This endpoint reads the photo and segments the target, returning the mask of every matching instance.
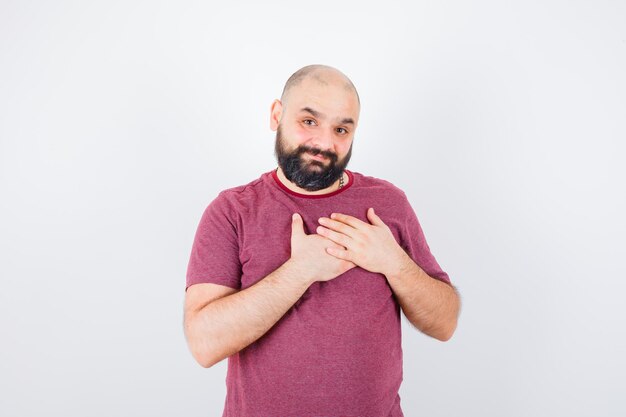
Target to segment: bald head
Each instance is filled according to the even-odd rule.
[[[360,101],[357,90],[349,78],[339,70],[330,66],[318,64],[314,64],[303,67],[290,76],[285,85],[281,97],[281,101],[286,104],[289,100],[289,96],[293,89],[299,85],[305,80],[312,80],[322,85],[327,85],[334,84],[354,93],[360,106]]]

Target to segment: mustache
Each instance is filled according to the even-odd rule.
[[[297,152],[298,156],[306,152],[316,155],[320,154],[333,162],[336,162],[338,158],[336,154],[333,152],[329,151],[325,151],[318,148],[315,148],[304,145],[300,145],[297,150]]]

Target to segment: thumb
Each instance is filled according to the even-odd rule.
[[[298,213],[294,213],[292,216],[292,237],[299,234],[304,234],[303,222],[301,217]]]
[[[380,226],[384,225],[384,223],[376,213],[375,213],[373,208],[369,208],[367,212],[367,216],[370,221],[372,225]]]

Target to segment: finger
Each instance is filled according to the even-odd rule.
[[[385,224],[379,216],[375,213],[374,208],[369,208],[367,212],[367,216],[369,221],[374,225],[378,226],[382,226],[385,225]]]
[[[317,233],[342,246],[347,248],[352,240],[349,236],[329,229],[322,226],[318,226],[316,230]]]
[[[326,248],[327,253],[339,259],[346,260],[352,262],[351,259],[351,255],[349,251],[345,249],[331,247],[327,247],[329,248]]]
[[[348,225],[356,229],[362,229],[370,225],[369,224],[355,217],[348,215],[340,213],[331,213],[331,219]]]
[[[320,224],[327,228],[343,234],[350,237],[354,238],[355,232],[355,228],[345,223],[335,220],[324,217],[318,219],[319,224]]]

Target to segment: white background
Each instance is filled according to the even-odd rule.
[[[300,67],[317,62],[335,66],[354,80],[363,106],[349,169],[391,181],[406,192],[422,224],[431,249],[462,294],[463,308],[458,330],[450,342],[442,343],[416,332],[403,317],[404,380],[400,393],[405,416],[624,416],[625,334],[625,246],[626,32],[625,1],[518,1],[312,2],[0,1],[0,416],[220,416],[225,394],[226,360],[207,370],[194,363],[181,331],[185,274],[194,233],[204,208],[220,190],[249,182],[275,166],[268,110],[289,76]]]

